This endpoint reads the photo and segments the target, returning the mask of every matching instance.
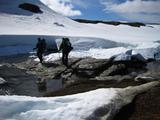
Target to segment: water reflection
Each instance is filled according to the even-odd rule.
[[[48,92],[51,92],[59,90],[63,87],[63,84],[61,79],[53,79],[55,80],[47,79],[48,80],[39,78],[38,79],[36,82],[37,86],[37,89],[40,95],[43,95]]]
[[[46,80],[42,79],[39,78],[36,83],[37,83],[38,90],[39,92],[43,92],[47,91],[47,89]]]

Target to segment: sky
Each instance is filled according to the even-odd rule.
[[[128,21],[137,22],[156,23],[160,23],[160,0],[40,0],[47,5],[52,9],[57,12],[71,18],[77,19],[81,19],[100,20],[105,20],[112,21],[110,20],[117,21]]]

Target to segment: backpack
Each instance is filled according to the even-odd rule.
[[[68,40],[67,44],[67,48],[68,54],[72,49],[73,51],[73,48],[70,42]]]

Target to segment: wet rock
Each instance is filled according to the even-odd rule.
[[[28,59],[28,60],[18,63],[14,64],[17,68],[21,69],[30,70],[35,69],[39,62],[37,62],[32,59]]]
[[[15,64],[18,68],[25,69],[29,74],[33,74],[41,78],[42,79],[62,79],[65,84],[72,83],[79,81],[87,80],[92,80],[94,79],[99,81],[103,81],[107,80],[109,81],[111,80],[116,81],[120,81],[128,79],[134,79],[138,74],[137,72],[135,76],[128,74],[128,73],[132,73],[136,71],[137,70],[133,70],[137,63],[133,64],[133,62],[131,61],[113,61],[113,58],[109,59],[104,59],[102,60],[90,58],[71,58],[73,59],[69,59],[69,67],[67,68],[66,66],[62,65],[61,60],[57,60],[53,62],[45,62],[42,64],[33,60],[34,59],[30,59],[22,63]],[[138,70],[142,68],[138,66]]]
[[[42,64],[38,62],[34,61],[34,59],[29,59],[26,61],[21,63],[15,64],[16,67],[20,69],[23,69],[27,71],[27,73],[36,75],[41,78],[50,79],[59,78],[62,76],[60,75],[64,73],[69,69],[66,66],[62,65],[61,61],[59,60],[52,62],[45,62]],[[77,63],[80,59],[69,59],[69,66],[71,69],[72,65],[73,65]]]
[[[159,72],[155,72],[148,70],[148,71],[138,75],[135,79],[135,81],[143,81],[148,82],[158,80],[160,80],[160,73]]]
[[[87,59],[82,59],[81,61],[76,64],[76,65],[78,68],[76,69],[83,69],[86,70],[84,69],[93,70],[103,68],[101,67],[109,63],[109,60],[105,59],[102,60],[90,58],[85,58]]]
[[[72,75],[73,74],[73,70],[71,69],[67,69],[61,76],[61,78],[65,80],[69,79]]]
[[[125,64],[116,64],[118,65],[113,65],[106,70],[101,74],[99,75],[102,77],[108,76],[119,75],[123,75],[127,73],[127,68]]]
[[[133,76],[129,75],[122,75],[124,76],[120,75],[116,75],[112,76],[103,76],[105,77],[100,76],[93,78],[89,79],[92,80],[105,81],[114,81],[118,82],[126,80],[132,80],[135,78]]]
[[[148,82],[155,81],[157,79],[152,77],[146,76],[137,76],[135,79],[135,81],[141,82],[139,81],[144,82]]]
[[[0,85],[6,84],[7,82],[4,78],[0,77]]]
[[[85,58],[87,59],[83,59],[74,66],[74,68],[76,71],[78,75],[86,77],[91,77],[95,76],[100,73],[111,65],[111,64],[110,60],[106,60],[105,58],[105,60],[101,60],[90,58]]]
[[[147,67],[147,71],[140,74],[135,78],[135,81],[143,81],[148,82],[156,80],[160,80],[160,61],[154,61],[149,63],[148,62],[146,69]]]
[[[47,89],[46,84],[46,80],[44,79],[40,79],[40,78],[36,81],[38,88],[38,90],[41,91],[46,91]]]

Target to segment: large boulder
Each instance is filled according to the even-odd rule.
[[[128,72],[134,72],[136,69],[136,71],[139,70],[137,71],[141,70],[139,71],[144,70],[142,71],[146,70],[147,60],[140,54],[132,54],[132,50],[127,51],[126,53],[124,53],[114,56],[113,57],[114,64],[125,64],[127,69],[130,71]]]
[[[139,53],[135,54],[132,54],[132,50],[128,50],[127,52],[119,54],[114,56],[114,61],[130,61],[137,62],[146,63],[146,59],[140,54]]]
[[[119,54],[114,56],[114,61],[127,61],[131,60],[132,52],[132,50],[130,50],[124,53]]]
[[[146,59],[140,54],[136,54],[131,56],[131,60],[139,62],[146,63]]]
[[[76,64],[75,65],[73,68],[74,68],[78,75],[87,77],[91,77],[95,76],[100,73],[106,69],[110,66],[111,66],[111,62],[110,60],[106,60],[105,58],[105,60],[101,60],[90,58],[87,58],[83,59],[79,62]]]

